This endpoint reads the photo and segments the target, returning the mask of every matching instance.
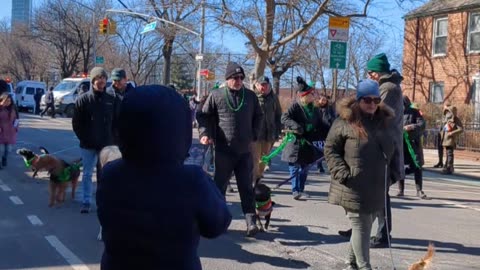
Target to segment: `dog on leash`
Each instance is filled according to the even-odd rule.
[[[100,164],[102,168],[108,163],[115,160],[122,158],[122,154],[117,146],[105,146],[101,151],[99,155],[99,158]],[[102,239],[102,228],[100,225],[100,229],[97,238],[97,240],[101,241]]]
[[[69,163],[50,154],[46,148],[40,147],[42,154],[35,154],[32,150],[25,148],[18,149],[17,152],[23,159],[27,167],[31,167],[34,172],[32,177],[35,178],[39,171],[47,171],[49,174],[49,193],[50,193],[48,206],[52,207],[56,204],[60,204],[64,202],[66,197],[66,189],[70,181],[72,188],[71,196],[72,200],[75,198],[75,193],[76,187],[80,173],[81,159],[76,160],[71,163]]]
[[[270,223],[271,215],[273,207],[276,203],[271,200],[271,189],[266,185],[260,182],[260,178],[256,180],[254,188],[254,192],[256,208],[256,212],[257,222],[259,223],[261,231],[269,230],[268,229]],[[261,218],[265,218],[265,229],[262,223]]]
[[[431,263],[435,252],[433,243],[430,243],[428,247],[426,255],[419,261],[411,265],[408,269],[409,270],[423,270],[428,268]]]

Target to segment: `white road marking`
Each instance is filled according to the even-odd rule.
[[[53,235],[48,235],[50,236],[45,236],[45,239],[49,242],[51,246],[55,248],[60,255],[71,265],[73,269],[78,270],[89,270],[89,268],[71,251],[62,243],[60,241],[57,237]]]
[[[8,192],[12,191],[7,185],[3,184],[0,183],[0,189],[1,189],[6,192]]]
[[[43,224],[43,222],[35,215],[31,215],[27,216],[27,217],[31,223],[32,225],[37,226],[42,226]]]
[[[17,196],[10,196],[9,198],[14,204],[18,205],[22,205],[23,203],[21,199]]]
[[[461,208],[472,210],[480,212],[480,209],[478,208],[473,207],[465,205],[454,203],[449,201],[441,200],[439,201],[445,204],[451,205],[456,207]]]
[[[37,128],[36,130],[38,130],[44,132],[50,132],[48,130],[42,129]]]

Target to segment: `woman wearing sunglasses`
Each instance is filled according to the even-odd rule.
[[[372,80],[368,79],[358,83],[356,98],[346,98],[337,103],[337,112],[339,116],[334,122],[327,137],[324,152],[328,167],[331,173],[331,183],[328,198],[329,203],[342,206],[345,210],[352,226],[352,234],[350,240],[347,269],[371,269],[369,253],[369,243],[372,226],[376,213],[384,207],[386,192],[386,183],[387,167],[394,152],[394,142],[385,129],[388,120],[394,115],[392,109],[381,102],[378,83]]]

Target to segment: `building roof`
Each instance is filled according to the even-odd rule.
[[[406,20],[421,17],[432,16],[436,15],[445,14],[467,10],[470,10],[476,8],[480,8],[480,0],[432,0],[414,10],[406,14],[404,17]]]

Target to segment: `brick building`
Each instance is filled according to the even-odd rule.
[[[405,27],[403,61],[403,70],[402,74],[405,78],[402,84],[403,91],[416,102],[422,103],[426,102],[441,103],[445,100],[455,103],[471,103],[475,98],[474,77],[480,69],[480,0],[433,0],[405,15]]]

